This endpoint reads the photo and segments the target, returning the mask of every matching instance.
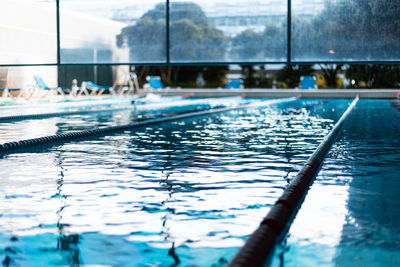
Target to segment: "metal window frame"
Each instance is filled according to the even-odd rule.
[[[158,62],[134,62],[102,63],[62,63],[60,33],[60,0],[55,0],[56,4],[56,31],[57,37],[56,41],[57,55],[57,63],[25,64],[0,64],[0,67],[16,67],[39,66],[119,66],[123,65],[136,66],[204,66],[239,65],[260,65],[273,64],[280,65],[278,64],[291,65],[305,65],[326,64],[330,65],[335,64],[346,64],[350,65],[367,64],[400,64],[400,60],[390,60],[358,61],[340,60],[334,61],[330,60],[312,61],[296,61],[292,59],[292,0],[287,0],[287,36],[286,61],[217,61],[219,62],[209,61],[183,62],[175,61],[171,63],[170,52],[170,0],[165,0],[166,8],[166,60]]]

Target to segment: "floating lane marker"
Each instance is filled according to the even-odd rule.
[[[120,108],[112,108],[96,110],[86,110],[78,111],[60,112],[48,113],[26,114],[5,116],[0,116],[0,122],[9,121],[21,120],[30,119],[39,119],[53,117],[65,116],[70,115],[87,114],[96,113],[107,112],[120,111],[124,110],[133,109],[132,107],[122,107]]]
[[[284,191],[280,198],[274,204],[267,215],[262,221],[256,231],[251,235],[232,261],[229,265],[231,267],[264,266],[271,258],[276,244],[282,242],[287,232],[294,217],[299,209],[312,182],[318,173],[324,159],[342,129],[346,119],[356,105],[359,99],[357,95],[330,132],[309,158],[306,163]]]
[[[11,153],[19,149],[23,149],[43,145],[49,145],[55,143],[66,142],[78,139],[82,139],[122,131],[128,130],[140,127],[152,125],[160,123],[184,119],[193,117],[202,116],[248,108],[255,108],[285,102],[295,101],[298,99],[294,97],[290,98],[286,98],[269,100],[231,107],[214,109],[196,112],[191,112],[179,115],[176,115],[159,118],[136,122],[130,124],[106,127],[98,128],[82,131],[48,136],[5,143],[0,145],[0,153],[6,154]]]
[[[231,97],[227,98],[222,98],[218,100],[212,99],[214,100],[198,99],[194,100],[188,99],[190,100],[177,99],[173,101],[167,99],[166,102],[159,102],[153,103],[151,102],[147,103],[143,103],[126,106],[122,106],[117,108],[108,108],[93,110],[69,111],[61,112],[45,113],[27,114],[4,116],[0,116],[0,122],[12,121],[30,119],[41,119],[45,118],[65,116],[72,115],[87,114],[107,112],[121,111],[126,110],[132,110],[142,111],[146,110],[166,108],[173,107],[180,107],[201,104],[209,104],[211,105],[223,102],[231,101],[239,99],[238,97]]]

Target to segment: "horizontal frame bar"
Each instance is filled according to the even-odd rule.
[[[61,64],[53,63],[29,64],[0,64],[0,67],[20,67],[59,66],[215,66],[238,65],[277,65],[281,64],[286,65],[316,65],[320,64],[331,65],[358,65],[365,64],[363,65],[374,64],[383,64],[387,65],[391,64],[396,65],[400,65],[400,60],[394,61],[289,61],[254,61],[250,62],[244,61],[237,61],[215,62],[170,62],[171,63],[161,62],[157,63],[153,62],[144,62],[116,63],[59,63]]]

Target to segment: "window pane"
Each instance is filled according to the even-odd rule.
[[[385,60],[400,60],[400,1],[345,0],[293,0],[292,39],[292,60],[297,61],[362,61]]]
[[[0,0],[0,64],[53,64],[57,63],[56,10],[55,0],[31,0],[27,1],[15,0]]]
[[[229,1],[221,0],[201,0],[192,1],[172,0],[170,8],[170,54],[172,62],[211,62],[286,61],[286,38],[287,0],[270,0],[266,1],[242,0],[233,0]]]
[[[128,63],[151,62],[165,62],[166,58],[166,14],[165,1],[159,0],[148,0],[144,1],[134,0],[60,0],[61,38],[61,63]]]

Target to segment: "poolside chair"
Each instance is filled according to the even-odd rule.
[[[50,93],[54,93],[55,95],[59,94],[63,96],[65,96],[65,94],[61,88],[59,87],[55,88],[51,88],[48,86],[47,85],[40,76],[34,75],[34,79],[36,83],[36,87],[37,91],[35,92],[33,92],[33,94],[37,93],[42,97],[47,97]]]
[[[236,79],[238,80],[229,80],[227,85],[224,87],[227,89],[237,89],[244,88],[243,85],[243,81],[240,79]]]
[[[158,76],[147,76],[146,79],[148,83],[147,82],[144,86],[145,89],[163,89],[165,88],[162,82],[160,77]]]
[[[146,79],[149,82],[145,84],[144,83],[143,89],[147,90],[147,91],[163,89],[175,89],[179,90],[182,88],[178,86],[171,87],[167,86],[165,87],[162,82],[161,78],[158,76],[147,76]]]
[[[85,88],[85,90],[90,90],[90,93],[87,91],[89,95],[94,96],[98,96],[104,93],[105,92],[110,92],[112,91],[112,87],[102,86],[94,83],[90,81],[83,81],[81,85],[81,88]]]
[[[64,93],[67,94],[69,95],[67,96],[78,97],[82,95],[88,96],[90,95],[86,87],[84,86],[78,87],[77,85],[78,83],[76,79],[73,79],[71,88],[67,88],[63,89]]]
[[[301,76],[300,81],[300,89],[315,89],[317,88],[316,83],[316,77],[314,76]]]
[[[0,96],[2,97],[9,98],[13,100],[15,100],[19,98],[24,98],[25,100],[29,100],[35,93],[36,91],[34,87],[32,86],[26,86],[28,87],[20,88],[0,88]]]
[[[129,95],[136,94],[139,90],[139,85],[136,73],[132,72],[129,72],[125,73],[113,84],[112,89],[110,92],[116,96]]]

